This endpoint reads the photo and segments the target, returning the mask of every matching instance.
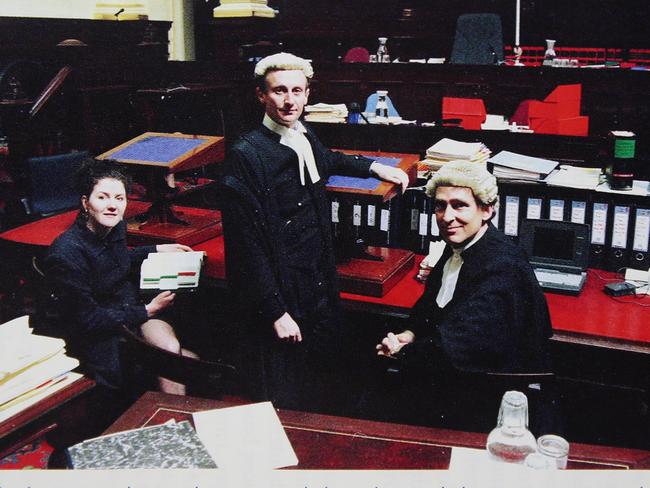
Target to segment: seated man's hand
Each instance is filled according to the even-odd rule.
[[[173,243],[169,244],[160,244],[156,245],[156,251],[161,253],[168,252],[191,252],[192,248],[186,245],[178,243]]]
[[[275,321],[273,325],[277,336],[280,340],[290,342],[301,342],[302,338],[299,326],[289,314],[285,312],[280,318]]]
[[[374,162],[370,165],[370,171],[376,175],[380,179],[398,184],[402,187],[402,193],[406,190],[409,184],[409,177],[402,169]]]
[[[382,342],[376,346],[377,352],[378,355],[390,357],[398,352],[405,345],[411,343],[415,340],[415,336],[412,332],[407,330],[399,334],[396,334],[389,332]]]

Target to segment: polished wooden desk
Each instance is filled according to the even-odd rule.
[[[81,395],[94,387],[95,382],[85,377],[83,377],[50,395],[33,405],[5,420],[0,423],[0,459],[38,438],[61,427],[61,421],[58,415],[68,404]]]
[[[299,460],[298,469],[448,469],[452,447],[485,448],[486,434],[371,421],[286,410],[278,410],[279,417]],[[107,434],[162,423],[168,420],[190,420],[193,412],[235,405],[228,402],[171,395],[157,392],[147,392],[104,432]],[[646,469],[650,467],[650,451],[571,443],[568,469]]]

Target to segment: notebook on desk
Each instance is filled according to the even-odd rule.
[[[578,295],[582,289],[586,280],[586,270],[589,254],[589,234],[590,230],[588,225],[570,222],[535,219],[523,219],[520,235],[520,242],[527,254],[536,276],[542,288],[547,291]]]

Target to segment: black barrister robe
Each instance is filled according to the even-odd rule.
[[[501,398],[504,392],[512,389],[522,391],[528,396],[531,427],[538,433],[561,432],[561,422],[558,416],[552,378],[549,351],[549,339],[552,332],[546,300],[523,251],[490,224],[485,234],[462,254],[463,263],[452,299],[443,309],[438,307],[436,299],[441,283],[443,268],[451,252],[449,245],[429,276],[424,293],[414,308],[408,326],[417,336],[414,342],[403,347],[397,356],[402,374],[397,388],[401,393],[393,395],[394,420],[435,425],[464,430],[487,431],[494,426]],[[380,391],[387,391],[386,384]]]
[[[329,175],[336,174],[365,177],[369,175],[370,160],[357,156],[350,156],[327,150],[308,127],[306,136],[310,141],[321,179],[314,184],[308,183],[307,189],[312,195],[307,201],[314,205],[323,245],[314,253],[319,259],[304,266],[313,269],[322,299],[311,317],[305,317],[305,294],[301,291],[310,285],[298,279],[294,265],[298,254],[303,261],[308,253],[288,250],[284,233],[286,222],[282,219],[279,202],[286,196],[275,192],[273,179],[278,167],[289,164],[295,168],[296,185],[300,184],[297,178],[298,158],[292,149],[279,143],[279,135],[262,126],[244,136],[234,144],[227,158],[222,188],[224,192],[223,216],[228,284],[239,306],[236,319],[240,322],[239,344],[243,353],[239,366],[246,379],[249,395],[256,399],[269,399],[285,406],[310,408],[301,401],[311,394],[306,384],[310,369],[305,361],[329,362],[339,352],[341,336],[339,294],[331,234],[330,209],[325,187]],[[305,340],[300,344],[279,343],[272,323],[286,312],[297,320]],[[297,380],[295,374],[304,375]]]
[[[416,341],[402,349],[401,354],[407,362],[411,356],[427,363],[435,369],[450,367],[459,371],[474,373],[544,373],[550,371],[548,340],[552,333],[546,300],[523,250],[509,241],[490,224],[488,230],[475,244],[462,253],[463,263],[452,300],[441,310],[436,303],[444,266],[452,251],[448,246],[429,276],[424,294],[417,303],[411,316],[410,328],[416,335]]]

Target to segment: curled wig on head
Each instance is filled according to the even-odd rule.
[[[124,184],[127,193],[130,191],[131,181],[130,177],[123,172],[119,164],[111,160],[99,160],[91,158],[86,158],[82,163],[79,169],[75,175],[75,188],[80,196],[90,196],[95,185],[101,180],[107,178],[118,180]]]
[[[496,205],[498,201],[498,189],[496,179],[487,169],[485,163],[476,163],[460,160],[455,160],[445,164],[431,177],[426,186],[426,194],[431,198],[435,197],[436,188],[440,186],[445,186],[466,187],[471,189],[477,201],[485,206]]]
[[[289,53],[282,52],[267,56],[259,61],[256,65],[254,70],[254,74],[259,87],[264,89],[264,79],[269,72],[275,71],[298,70],[303,72],[308,82],[313,76],[313,69],[309,61]]]

